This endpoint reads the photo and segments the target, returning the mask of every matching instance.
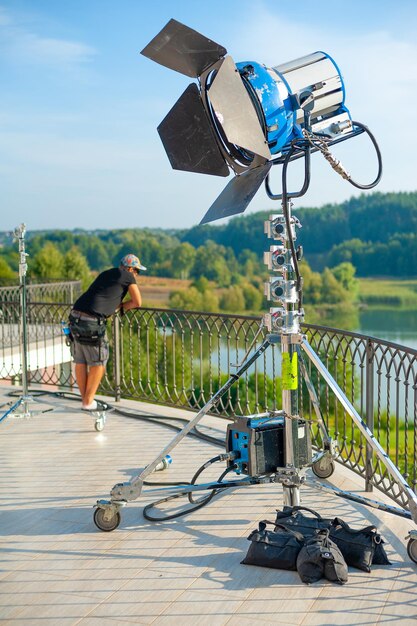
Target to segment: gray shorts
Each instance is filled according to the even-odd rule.
[[[109,345],[107,340],[103,339],[100,346],[84,344],[80,344],[77,340],[73,340],[70,345],[71,355],[76,364],[84,364],[90,366],[95,366],[99,365],[106,366],[109,356]]]

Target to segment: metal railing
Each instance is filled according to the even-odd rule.
[[[202,407],[234,371],[248,350],[257,348],[264,338],[265,332],[258,317],[143,308],[130,312],[122,318],[115,316],[108,329],[111,349],[107,373],[101,388],[102,393],[113,395],[118,401],[121,397],[189,409]],[[315,325],[305,325],[303,329],[312,347],[415,491],[417,487],[417,350],[363,335]],[[339,460],[365,478],[367,490],[377,487],[405,507],[403,496],[356,428],[351,419],[313,367],[307,364],[310,376],[316,389],[324,419],[332,436],[339,443]],[[281,408],[281,370],[279,345],[271,345],[263,355],[223,397],[214,411],[221,416],[247,415]],[[34,355],[52,347],[58,356],[56,363],[43,369],[30,362],[30,380],[66,388],[75,384],[70,365],[63,361],[63,340],[59,324],[67,319],[70,306],[46,303],[28,304],[29,347]],[[0,377],[12,378],[19,373],[18,354],[13,355],[14,361],[7,370],[4,356],[18,337],[19,313],[15,305],[3,303],[0,324]],[[305,418],[313,421],[314,412],[304,383],[300,388],[300,411]],[[320,446],[320,433],[312,423],[313,442]]]
[[[69,281],[33,284],[26,284],[27,301],[33,303],[57,302],[71,304],[81,295],[81,281]],[[0,289],[0,303],[14,302],[18,303],[20,286],[2,286]]]

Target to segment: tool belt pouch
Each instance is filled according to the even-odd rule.
[[[342,554],[339,549],[329,538],[329,531],[325,529],[317,531],[315,535],[306,541],[305,546],[301,549],[297,559],[297,570],[302,581],[307,584],[310,584],[318,581],[324,577],[330,581],[340,584],[345,584],[348,579],[348,568]]]
[[[284,526],[289,529],[301,533],[306,538],[312,537],[317,530],[326,529],[330,528],[332,520],[323,518],[315,511],[306,507],[296,506],[294,507],[284,506],[283,511],[277,510],[277,513],[275,522],[277,525]],[[306,511],[311,514],[313,517],[305,515],[302,511]]]
[[[275,531],[265,529],[268,524],[274,525],[274,523],[266,520],[259,522],[258,530],[253,531],[247,538],[251,542],[246,556],[242,562],[242,564],[289,570],[296,570],[297,557],[303,545],[304,540],[301,534],[287,529],[284,527],[275,526]]]
[[[84,345],[100,346],[105,338],[106,327],[105,323],[98,320],[88,320],[74,318],[70,316],[69,326],[72,334],[75,340]]]
[[[335,518],[330,529],[330,538],[336,543],[343,555],[347,564],[351,566],[366,572],[371,572],[371,564],[390,564],[387,555],[383,546],[383,539],[378,533],[375,526],[369,526],[359,530],[351,529],[348,524],[339,518]]]

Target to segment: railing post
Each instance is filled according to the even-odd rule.
[[[121,399],[121,343],[120,345],[121,338],[120,318],[117,314],[113,316],[113,363],[114,383],[114,387],[115,401],[119,402]]]
[[[366,341],[366,423],[370,431],[373,432],[374,428],[374,348],[372,340],[369,337]],[[372,481],[373,471],[373,453],[372,448],[367,442],[366,447],[365,474],[365,491],[370,493],[373,489]]]

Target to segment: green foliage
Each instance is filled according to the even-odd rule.
[[[171,403],[173,399],[180,403],[187,403],[189,389],[191,385],[191,367],[189,359],[184,359],[181,347],[181,339],[174,333],[167,337],[158,327],[156,319],[154,327],[151,322],[144,333],[136,320],[134,315],[130,315],[122,324],[122,368],[125,394],[137,395],[139,389],[142,395],[148,395],[154,401]]]
[[[417,309],[417,281],[380,280],[361,279],[360,283],[359,300],[369,306],[382,307],[386,308],[388,307],[406,309]]]
[[[2,255],[0,258],[0,286],[4,286],[16,284],[18,277],[16,272],[14,272],[6,260]]]
[[[191,244],[184,242],[173,249],[171,261],[173,276],[183,279],[187,279],[194,264],[196,255],[196,250]]]
[[[32,272],[39,280],[52,279],[61,280],[64,275],[64,257],[55,244],[51,242],[47,242],[39,251],[35,256],[33,260]]]
[[[263,283],[269,274],[262,261],[264,252],[271,243],[263,234],[263,222],[270,213],[262,212],[237,217],[220,226],[204,225],[185,230],[140,229],[52,231],[28,232],[29,274],[32,280],[58,280],[77,277],[87,284],[90,270],[97,272],[119,264],[120,258],[127,253],[134,252],[149,269],[149,275],[192,279],[194,283],[187,293],[172,293],[170,305],[188,309],[254,313],[270,306],[263,298]],[[307,252],[308,263],[302,262],[301,268],[304,284],[304,302],[310,321],[322,322],[329,313],[352,313],[352,305],[358,298],[358,276],[413,277],[417,271],[417,193],[380,194],[375,193],[358,196],[338,205],[329,204],[321,208],[294,208],[304,227],[296,234]],[[16,280],[19,259],[15,244],[4,235],[0,271],[0,282]],[[415,294],[383,291],[360,297],[365,303],[415,307]],[[209,281],[209,286],[199,282]]]
[[[349,294],[343,287],[332,272],[332,271],[327,268],[325,268],[322,274],[322,301],[331,304],[335,304],[349,300]]]
[[[379,193],[363,194],[338,205],[329,204],[319,208],[294,208],[294,212],[304,226],[298,235],[313,269],[321,270],[325,267],[332,267],[346,261],[354,264],[358,276],[417,276],[417,192],[401,193]],[[250,250],[259,260],[267,244],[263,232],[263,222],[269,215],[265,212],[238,217],[221,226],[199,226],[186,231],[182,236],[182,241],[188,241],[195,246],[202,246],[209,239],[220,245],[231,247],[237,257],[245,250]]]
[[[91,281],[91,273],[86,258],[75,245],[64,255],[63,268],[63,277],[67,280],[81,280],[83,290],[87,288]]]
[[[219,299],[213,288],[213,284],[204,277],[203,276],[198,279],[187,289],[175,291],[171,293],[169,303],[172,308],[176,308],[184,310],[199,310],[209,312],[217,312],[219,309]]]
[[[308,303],[314,305],[322,302],[322,279],[319,273],[313,272],[309,265],[305,261],[300,264],[300,268],[301,274],[303,278],[303,286],[304,300]]]
[[[232,285],[223,291],[220,298],[220,305],[221,309],[227,312],[235,313],[239,313],[245,310],[245,300],[243,291],[241,287],[237,285]]]
[[[191,286],[191,287],[185,290],[179,290],[172,292],[169,301],[170,308],[185,310],[195,310],[200,311],[204,310],[203,302],[204,298],[203,294],[195,287]]]
[[[356,272],[355,268],[352,264],[347,262],[344,262],[334,267],[332,267],[331,271],[337,280],[346,291],[350,294],[351,298],[356,297],[358,293],[359,285],[358,281],[355,277]]]
[[[193,266],[190,273],[191,278],[197,279],[203,276],[209,280],[213,281],[221,287],[230,285],[231,279],[231,273],[226,261],[227,252],[226,248],[215,243],[209,240],[207,243],[197,249]]]
[[[245,415],[252,414],[278,408],[281,401],[281,377],[271,378],[262,374],[257,374],[253,373],[248,376],[243,377],[236,381],[222,397],[220,404],[218,406],[218,412],[241,415]],[[188,401],[191,407],[198,409],[203,407],[210,397],[218,391],[228,380],[229,376],[225,374],[211,378],[206,374],[203,378],[203,387],[197,385],[189,395]]]
[[[263,298],[262,293],[259,287],[256,287],[250,283],[245,282],[241,285],[244,302],[244,307],[246,311],[256,312],[262,309],[263,302]]]

